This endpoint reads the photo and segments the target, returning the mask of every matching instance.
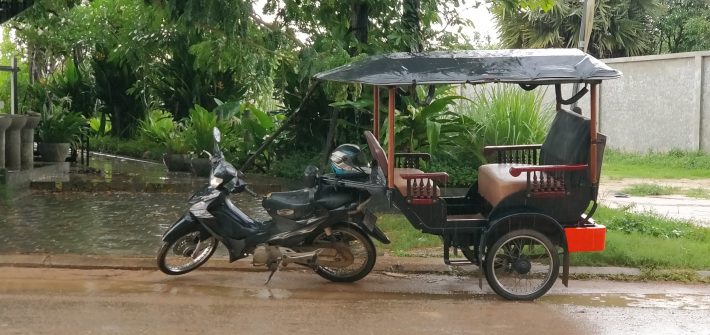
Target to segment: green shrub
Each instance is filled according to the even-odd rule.
[[[292,179],[301,179],[303,176],[303,172],[306,166],[311,165],[318,166],[320,154],[316,152],[311,152],[306,151],[302,152],[291,152],[273,161],[269,173],[270,175]],[[326,173],[331,171],[321,171],[321,173]]]
[[[165,143],[173,134],[177,129],[177,123],[173,119],[172,114],[166,111],[160,110],[151,110],[141,122],[140,120],[138,129],[141,136],[155,143]]]
[[[90,140],[91,151],[92,150],[100,152],[133,157],[152,160],[161,160],[165,149],[163,145],[152,142],[144,138],[126,139],[117,138],[112,136],[104,136],[102,137],[95,137]]]
[[[93,117],[89,119],[89,127],[93,135],[100,136],[104,136],[110,134],[111,130],[111,123],[110,118],[107,113],[104,117],[104,123],[105,123],[103,132],[101,129],[101,117]]]
[[[474,160],[468,162],[463,159],[449,159],[445,158],[443,159],[434,159],[431,165],[431,171],[441,171],[449,173],[449,181],[447,186],[452,187],[470,187],[477,179],[477,170],[478,166],[473,167],[478,162]]]
[[[217,115],[196,104],[190,112],[190,117],[185,123],[185,139],[191,151],[200,156],[204,150],[211,153],[214,147],[213,128],[218,126]]]
[[[70,100],[66,99],[61,99],[50,103],[49,108],[45,108],[42,114],[38,129],[39,136],[42,142],[49,143],[75,143],[79,141],[81,135],[86,131],[87,121],[81,113],[75,112],[69,110]]]

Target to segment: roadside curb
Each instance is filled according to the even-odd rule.
[[[60,254],[56,255],[48,254],[0,254],[0,267],[60,268],[69,269],[105,269],[128,270],[157,270],[154,258],[141,256],[111,256]],[[445,264],[438,258],[410,257],[396,257],[388,255],[379,255],[373,271],[393,273],[432,273],[453,274],[465,272],[478,272],[478,267],[472,265],[460,266],[449,266]],[[615,267],[580,267],[570,267],[570,274],[581,276],[640,276],[643,272],[638,268]],[[229,264],[228,259],[221,257],[213,257],[200,269],[215,271],[239,271],[262,272],[267,270],[262,267],[253,267],[249,258]],[[710,278],[710,271],[697,271],[699,278]],[[284,270],[301,270],[306,269],[299,266],[289,266]]]

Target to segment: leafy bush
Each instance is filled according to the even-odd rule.
[[[274,161],[271,166],[270,175],[292,179],[301,179],[303,176],[303,172],[306,166],[310,165],[314,165],[318,166],[319,162],[318,162],[320,155],[318,152],[313,152],[304,151],[300,152],[291,152]],[[320,171],[324,173],[328,171]]]
[[[47,143],[69,143],[74,144],[80,140],[80,135],[84,133],[86,128],[87,122],[83,115],[77,112],[73,112],[69,110],[70,100],[66,97],[52,102],[42,113],[40,122],[38,126],[38,131],[41,141]]]
[[[443,171],[449,173],[449,180],[447,186],[454,187],[470,187],[477,179],[477,172],[478,165],[474,166],[477,161],[473,160],[467,162],[463,159],[453,159],[449,158],[437,159],[435,158],[431,165],[431,171]]]
[[[462,132],[464,123],[461,119],[462,115],[454,113],[451,108],[457,101],[468,100],[464,97],[456,95],[439,96],[426,106],[419,107],[411,100],[406,110],[399,112],[395,122],[396,144],[397,149],[407,152],[425,152],[434,153],[445,150],[455,145],[455,140]]]
[[[89,127],[92,133],[93,134],[99,136],[104,136],[110,134],[111,130],[111,123],[110,119],[108,115],[104,115],[104,123],[105,123],[103,131],[101,129],[101,117],[93,117],[89,119]]]
[[[176,122],[174,122],[172,114],[166,111],[158,110],[151,110],[144,119],[139,122],[139,134],[147,139],[156,143],[163,143],[167,141],[176,130],[177,128]]]
[[[102,137],[95,137],[90,140],[91,149],[96,151],[127,156],[153,160],[160,160],[166,148],[161,144],[150,141],[145,138],[141,137],[133,139],[122,139],[111,136],[104,136]]]
[[[217,115],[208,111],[204,108],[196,104],[190,112],[190,117],[185,123],[185,130],[184,134],[188,145],[191,151],[200,156],[203,151],[212,152],[214,145],[213,132],[213,128],[218,126]]]
[[[151,110],[145,118],[139,122],[139,133],[141,138],[148,142],[157,144],[169,153],[180,154],[185,154],[189,153],[191,149],[188,143],[184,125],[173,120],[172,114],[166,111],[160,110]]]

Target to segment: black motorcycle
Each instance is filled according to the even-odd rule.
[[[253,266],[266,266],[273,273],[281,267],[293,263],[309,267],[322,277],[335,282],[353,282],[363,278],[372,270],[376,259],[376,251],[371,237],[385,244],[389,243],[388,237],[376,226],[376,217],[368,211],[366,206],[373,194],[385,190],[379,183],[372,182],[367,168],[356,165],[358,147],[351,145],[340,146],[330,157],[336,173],[320,176],[316,167],[308,167],[305,172],[305,188],[295,191],[270,193],[261,203],[272,219],[261,223],[248,216],[230,201],[229,194],[246,192],[256,196],[248,187],[244,179],[244,175],[225,159],[219,147],[221,134],[216,127],[214,133],[215,144],[214,153],[210,155],[212,168],[208,185],[199,190],[189,199],[190,209],[165,232],[162,238],[163,244],[158,252],[157,263],[160,270],[169,275],[185,274],[201,266],[212,256],[220,242],[227,247],[230,263],[253,254]]]

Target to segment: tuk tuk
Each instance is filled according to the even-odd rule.
[[[520,49],[516,50],[439,51],[420,53],[396,53],[369,57],[316,75],[315,79],[320,82],[336,82],[369,85],[373,86],[373,130],[364,133],[372,158],[372,181],[386,187],[388,200],[401,211],[413,227],[425,233],[441,236],[443,243],[443,257],[446,264],[473,264],[478,265],[492,289],[503,298],[514,300],[532,300],[544,295],[554,284],[562,266],[562,283],[567,286],[571,253],[602,251],[605,245],[605,227],[592,220],[597,204],[600,174],[606,137],[597,131],[599,87],[602,81],[620,77],[621,73],[582,51],[575,49]],[[442,191],[449,179],[446,172],[423,172],[420,167],[432,158],[426,153],[395,153],[395,102],[398,87],[417,85],[486,84],[490,83],[512,83],[528,91],[543,85],[554,85],[556,100],[556,112],[545,140],[540,144],[485,147],[484,151],[493,161],[478,168],[478,179],[464,196],[445,196]],[[380,142],[379,100],[382,87],[388,91],[387,140],[385,151]],[[589,92],[590,108],[585,117],[578,108],[569,108]],[[576,83],[584,87],[565,100],[562,95],[562,85]],[[451,248],[460,250],[465,259],[451,259]]]

